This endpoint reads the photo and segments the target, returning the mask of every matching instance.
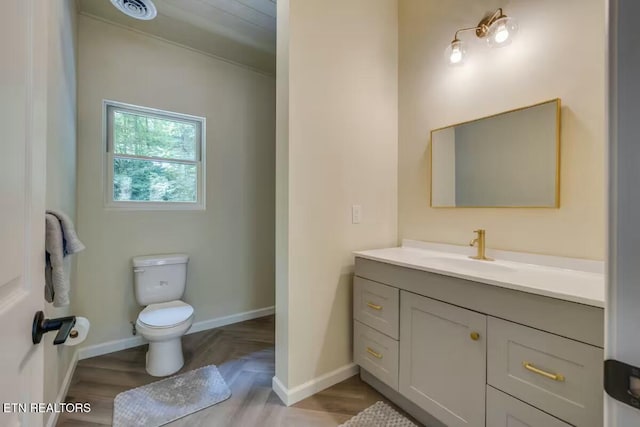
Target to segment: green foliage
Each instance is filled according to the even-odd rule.
[[[119,111],[114,111],[114,153],[138,156],[153,157],[182,160],[196,160],[196,126],[192,123],[181,122],[149,116],[138,115]]]
[[[113,139],[114,143],[114,169],[113,196],[115,201],[154,201],[195,202],[197,198],[197,165],[180,163],[168,159],[197,161],[196,126],[192,124],[116,111],[114,117]],[[168,161],[135,159],[118,157],[118,154],[147,157],[166,158]]]

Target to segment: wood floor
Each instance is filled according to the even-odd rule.
[[[232,391],[232,397],[226,401],[171,423],[170,426],[195,426],[236,427],[270,426],[312,427],[337,426],[377,401],[386,399],[356,376],[349,379],[290,407],[284,406],[270,387],[274,373],[274,316],[266,317],[189,335],[182,337],[186,363],[181,372],[215,363]],[[80,361],[77,366],[66,400],[68,402],[90,402],[92,410],[87,414],[62,414],[58,421],[58,427],[111,425],[114,397],[120,392],[159,380],[147,374],[144,367],[146,346],[142,346]]]

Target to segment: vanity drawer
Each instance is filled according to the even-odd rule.
[[[487,334],[488,338],[487,381],[490,385],[530,404],[571,424],[582,427],[593,426],[601,427],[603,416],[603,350],[599,348],[503,320],[489,317]]]
[[[371,327],[395,339],[399,338],[399,289],[358,277],[354,278],[354,318],[362,323]]]
[[[354,361],[364,369],[395,390],[398,390],[398,342],[379,332],[355,320],[354,323]]]
[[[487,385],[486,408],[486,427],[493,427],[571,427],[570,425],[525,403]]]

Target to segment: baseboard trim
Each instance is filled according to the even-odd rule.
[[[315,378],[291,389],[287,389],[278,378],[274,376],[272,380],[272,387],[275,393],[286,406],[290,406],[336,384],[345,380],[359,373],[359,366],[353,363],[351,363],[335,370]]]
[[[275,375],[272,379],[272,388],[273,390],[279,398],[286,406],[291,406],[288,402],[288,393],[287,389],[282,383]]]
[[[221,317],[195,322],[187,333],[190,334],[249,320],[271,315],[275,314],[275,306],[271,306],[263,308]],[[81,360],[139,346],[147,343],[140,335],[89,346],[81,348],[78,352],[78,359]]]
[[[55,403],[60,403],[64,402],[70,386],[79,358],[79,351],[74,351],[66,373],[57,396],[56,397]],[[58,412],[52,412],[47,421],[45,425],[47,427],[55,427],[58,420],[59,414]]]
[[[110,341],[85,347],[79,349],[79,360],[82,360],[118,351],[139,346],[145,344],[145,341],[140,335],[132,337]]]
[[[187,334],[190,334],[220,327],[232,324],[263,317],[275,314],[275,306],[271,306],[263,308],[249,311],[202,321],[194,323]]]

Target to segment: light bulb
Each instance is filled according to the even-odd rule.
[[[486,40],[490,47],[502,47],[510,44],[518,30],[517,22],[512,17],[502,16],[492,23],[488,31]]]
[[[466,50],[464,45],[461,41],[456,39],[449,45],[447,47],[445,51],[445,57],[448,63],[453,66],[462,65],[466,57]]]
[[[462,59],[462,53],[459,48],[455,48],[451,50],[450,61],[452,64],[456,64],[460,62]]]
[[[508,38],[509,36],[509,32],[505,26],[501,25],[496,32],[494,38],[496,43],[501,43],[505,42]]]

